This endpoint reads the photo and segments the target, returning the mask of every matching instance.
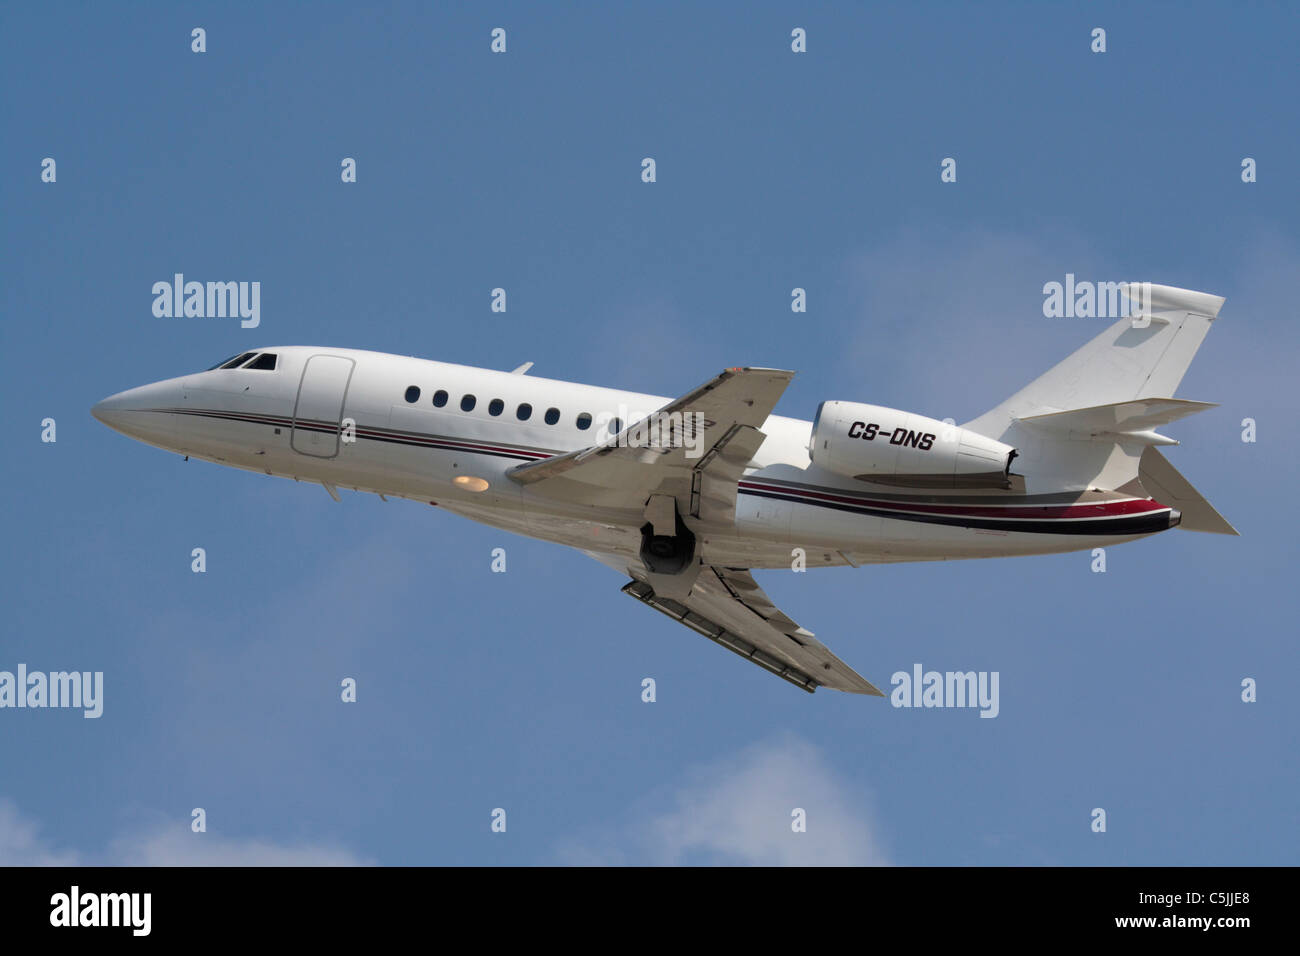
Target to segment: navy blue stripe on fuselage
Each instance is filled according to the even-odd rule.
[[[485,443],[425,434],[398,431],[357,425],[354,433],[360,438],[393,444],[456,451],[528,462],[542,460],[551,457],[559,452],[495,443]],[[157,409],[157,411],[274,426],[324,434],[338,434],[341,428],[337,423],[314,420],[295,420],[283,417],[228,411],[177,409]]]
[[[1061,518],[1040,520],[1028,519],[1007,519],[908,513],[843,502],[808,499],[794,494],[786,494],[741,488],[739,494],[785,501],[851,513],[897,520],[985,530],[1076,535],[1115,535],[1148,534],[1169,529],[1170,513],[1168,509],[1140,515],[1082,519]]]

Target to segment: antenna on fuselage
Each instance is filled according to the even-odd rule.
[[[533,367],[534,363],[531,361],[525,363],[512,370],[511,374],[524,375]]]

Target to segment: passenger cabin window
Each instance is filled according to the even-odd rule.
[[[421,393],[419,387],[412,385],[407,388],[404,396],[407,403],[414,403],[418,401]]]
[[[582,413],[577,416],[576,425],[579,430],[586,430],[592,425],[592,416],[588,413]]]
[[[521,421],[527,421],[531,416],[533,410],[531,405],[527,403],[521,403],[517,409],[517,418]]]
[[[467,394],[461,399],[460,406],[462,411],[469,412],[475,407],[476,401],[476,397],[471,394]]]
[[[255,359],[246,366],[246,369],[253,370],[275,370],[277,361],[277,355],[273,353],[262,353]]]
[[[504,408],[504,402],[500,399],[493,399],[488,406],[489,414],[493,416],[499,416],[502,412]]]
[[[440,389],[433,394],[432,402],[435,407],[444,407],[448,400],[449,396],[447,391]]]
[[[554,425],[559,421],[560,413],[557,408],[552,407],[547,410],[545,414],[545,422],[549,425]]]
[[[620,418],[614,417],[609,423],[609,430],[611,435],[616,435],[622,431],[622,423]]]

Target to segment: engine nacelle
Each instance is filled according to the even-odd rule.
[[[884,407],[849,402],[829,401],[820,404],[813,425],[809,454],[816,465],[842,475],[876,483],[929,488],[1002,488],[1010,486],[1010,465],[1017,452],[1012,447],[979,434],[928,417]]]

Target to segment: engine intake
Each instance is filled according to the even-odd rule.
[[[820,404],[813,425],[809,454],[815,464],[838,474],[875,483],[928,488],[1010,488],[1010,465],[1017,453],[1014,448],[988,437],[928,417],[884,407],[849,402],[829,401]]]

